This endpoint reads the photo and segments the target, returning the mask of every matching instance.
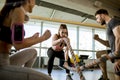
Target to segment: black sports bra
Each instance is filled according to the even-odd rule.
[[[0,26],[0,40],[6,42],[10,44],[12,44],[11,34],[12,34],[10,27],[2,26]]]

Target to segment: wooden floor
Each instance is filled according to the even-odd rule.
[[[89,70],[83,71],[84,77],[85,75],[86,80],[98,80],[101,75],[101,73],[100,69],[94,69],[93,71]],[[52,79],[55,80],[66,80],[66,75],[65,70],[55,69],[53,69],[52,73],[51,76],[52,74]],[[70,72],[74,74],[72,76],[73,80],[80,80],[79,77],[79,75],[75,72]],[[47,69],[36,69],[36,70],[44,73],[47,74]]]

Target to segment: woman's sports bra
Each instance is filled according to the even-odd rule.
[[[12,44],[11,35],[12,33],[10,27],[2,26],[0,26],[0,40],[10,44]]]
[[[59,44],[61,45],[52,46],[53,50],[58,51],[60,51],[64,49],[62,48],[67,45],[63,42],[61,43]],[[59,38],[58,39],[60,38],[57,34],[55,35]],[[63,45],[64,45],[65,46],[63,46]]]

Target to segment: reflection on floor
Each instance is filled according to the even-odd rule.
[[[86,80],[98,80],[101,75],[101,73],[100,69],[96,69],[92,71],[90,70],[83,71],[84,77],[85,75]],[[55,69],[53,69],[52,74],[51,73],[53,80],[66,80],[66,77],[65,70]],[[73,75],[72,76],[73,80],[80,80],[79,77],[79,76],[76,72],[72,72],[71,70],[71,73],[75,74]],[[44,73],[47,74],[47,69],[36,69],[36,70]]]

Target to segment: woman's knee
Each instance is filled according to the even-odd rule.
[[[32,51],[31,51],[35,57],[36,55],[37,57],[37,50],[36,49],[32,49]]]
[[[33,56],[36,57],[37,57],[37,50],[33,48],[29,49],[28,48],[26,53],[28,53],[28,54]]]
[[[54,56],[55,56],[53,51],[49,50],[47,52],[48,57],[51,58]]]

